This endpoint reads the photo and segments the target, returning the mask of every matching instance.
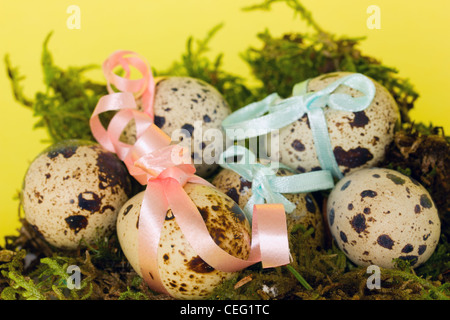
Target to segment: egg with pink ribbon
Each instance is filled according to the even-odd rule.
[[[108,81],[108,88],[110,92],[114,91],[113,86],[119,90],[131,92],[136,96],[137,109],[147,114],[158,127],[170,137],[173,142],[186,146],[190,149],[191,162],[196,168],[198,176],[209,177],[218,169],[217,159],[224,147],[224,136],[221,125],[222,121],[231,113],[231,108],[218,90],[208,83],[202,80],[185,76],[166,76],[153,79],[149,65],[145,58],[131,51],[116,51],[104,62],[103,70]],[[133,145],[136,141],[136,124],[132,120],[122,133],[121,140],[126,143]],[[142,75],[142,79],[130,80],[130,66],[136,68]],[[118,76],[114,71],[120,65],[125,71],[125,77]]]
[[[224,141],[221,126],[222,121],[232,112],[225,99],[216,88],[202,80],[189,77],[163,77],[156,85],[154,106],[155,118],[155,124],[171,137],[174,142],[189,147],[192,161],[197,170],[196,174],[202,177],[210,177],[218,167],[218,158],[224,145]]]
[[[209,297],[214,289],[224,281],[234,276],[237,272],[226,272],[218,270],[206,263],[197,253],[188,242],[170,208],[165,215],[165,219],[161,233],[157,256],[151,258],[158,260],[158,269],[164,289],[173,297],[179,299],[204,299]],[[184,189],[199,211],[214,242],[229,254],[242,259],[247,259],[250,252],[251,235],[250,226],[242,211],[231,198],[211,187],[193,184],[186,184]],[[124,204],[119,214],[117,222],[117,234],[123,251],[134,270],[142,277],[141,260],[139,253],[139,245],[147,245],[139,242],[139,218],[145,192],[141,192]]]

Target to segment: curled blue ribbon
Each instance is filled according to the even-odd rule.
[[[289,125],[307,113],[319,162],[322,169],[329,170],[336,178],[341,179],[343,175],[339,168],[333,152],[324,111],[325,106],[339,111],[356,112],[364,110],[371,104],[376,92],[374,83],[367,77],[359,73],[355,73],[337,80],[318,92],[307,92],[308,80],[295,85],[293,89],[293,96],[282,100],[276,92],[259,101],[252,103],[236,111],[230,115],[222,122],[222,126],[227,136],[235,141],[264,135]],[[347,94],[334,92],[341,84],[360,91],[363,95],[359,97],[353,97]]]
[[[252,195],[249,199],[243,210],[250,222],[252,221],[252,213],[254,204],[275,203],[283,204],[286,212],[291,213],[296,207],[296,205],[287,200],[281,193],[304,193],[330,189],[334,187],[334,181],[331,173],[327,170],[323,170],[286,176],[276,176],[277,168],[283,168],[291,171],[293,170],[279,163],[274,164],[262,164],[251,151],[244,147],[235,145],[230,147],[222,153],[220,164],[223,168],[229,169],[235,172],[241,176],[246,180],[252,182]],[[235,162],[227,162],[227,159],[234,159],[241,158]]]

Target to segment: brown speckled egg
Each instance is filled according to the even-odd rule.
[[[190,148],[192,161],[196,168],[196,174],[205,178],[211,176],[218,167],[217,160],[223,149],[224,141],[224,136],[221,125],[222,121],[231,113],[231,109],[221,94],[211,85],[199,79],[188,77],[164,77],[159,80],[156,85],[154,105],[154,123],[175,142]],[[129,125],[124,131],[121,140],[130,143],[134,143],[136,136],[135,127]]]
[[[286,214],[286,219],[288,232],[299,225],[303,226],[306,230],[314,227],[314,231],[306,241],[310,248],[319,250],[323,247],[325,237],[324,232],[323,219],[320,209],[312,195],[307,193],[301,193],[297,194],[283,194],[287,200],[296,205],[296,209],[292,212]],[[247,203],[252,194],[252,182],[248,181],[232,170],[228,169],[223,169],[213,179],[212,184],[229,196],[243,209]],[[276,174],[280,176],[294,174],[285,169],[280,168]]]
[[[394,129],[399,120],[398,108],[395,101],[389,92],[380,84],[372,80],[376,88],[376,94],[370,106],[361,112],[347,112],[331,109],[326,107],[324,112],[328,126],[328,130],[334,154],[340,169],[344,175],[359,169],[376,166],[384,159],[386,147],[392,142],[394,135]],[[279,139],[279,146],[278,161],[301,172],[307,172],[320,168],[308,117],[304,116],[291,124],[281,129],[278,134],[272,135],[272,139]],[[309,81],[307,91],[312,92],[320,90],[340,78],[352,74],[345,72],[336,72],[314,78]],[[341,86],[334,92],[350,94],[355,97],[362,95],[358,91],[345,86]]]
[[[74,249],[78,247],[82,238],[88,243],[92,243],[100,236],[107,236],[114,231],[118,212],[122,206],[128,199],[131,189],[130,179],[124,164],[112,153],[107,151],[97,144],[79,140],[68,140],[56,144],[47,149],[34,159],[26,173],[22,190],[23,206],[26,220],[39,232],[48,243],[62,249]]]
[[[426,189],[415,180],[394,170],[378,168],[360,170],[345,177],[336,184],[328,199],[327,210],[328,223],[332,235],[341,250],[356,264],[365,266],[372,265],[388,268],[394,267],[393,258],[408,260],[413,268],[423,264],[433,253],[439,240],[441,226],[436,207]]]
[[[230,273],[216,270],[200,258],[185,238],[171,210],[168,210],[161,235],[158,253],[158,261],[160,276],[165,288],[172,297],[179,299],[205,299],[209,297],[214,289],[224,281],[233,277],[236,273]],[[211,187],[187,183],[184,188],[187,193],[197,207],[215,243],[226,252],[241,259],[247,259],[250,251],[251,233],[249,224],[240,208],[236,205],[232,199],[216,189]],[[119,214],[117,222],[117,232],[121,247],[130,264],[138,274],[142,276],[139,264],[138,245],[138,237],[139,217],[141,205],[145,192],[141,192],[125,203]]]

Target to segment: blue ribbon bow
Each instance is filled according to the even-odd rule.
[[[267,134],[274,130],[282,128],[290,124],[307,114],[312,132],[317,155],[322,169],[329,170],[336,178],[341,179],[343,175],[339,168],[332,149],[328,128],[323,108],[328,107],[332,109],[350,112],[357,112],[366,109],[372,102],[376,91],[374,83],[367,77],[359,73],[355,73],[337,80],[318,92],[307,92],[308,80],[295,85],[293,89],[293,96],[282,100],[276,92],[259,101],[252,103],[236,111],[227,117],[222,123],[222,127],[230,138],[236,140],[241,140]],[[334,92],[341,84],[360,91],[363,95],[359,97],[353,97],[347,94]]]
[[[296,207],[296,205],[287,200],[281,193],[304,193],[330,189],[334,187],[334,181],[332,175],[328,170],[323,170],[286,176],[276,176],[277,167],[280,167],[292,171],[293,170],[279,163],[265,165],[257,161],[256,157],[251,151],[244,147],[235,145],[230,147],[222,153],[220,164],[223,168],[229,169],[235,172],[241,176],[246,180],[252,182],[252,195],[249,199],[243,210],[250,222],[252,221],[253,206],[256,204],[273,203],[278,203],[283,204],[286,212],[291,213]],[[237,162],[227,163],[227,159],[233,159],[241,157]]]

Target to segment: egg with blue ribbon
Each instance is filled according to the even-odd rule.
[[[310,235],[305,242],[311,249],[316,250],[324,246],[324,229],[322,216],[320,208],[311,192],[332,189],[334,184],[331,172],[324,170],[301,174],[281,164],[272,162],[268,159],[258,158],[247,148],[240,146],[232,146],[222,153],[221,171],[212,179],[212,184],[235,201],[244,212],[248,220],[252,222],[252,209],[254,204],[273,203],[281,203],[285,207],[287,227],[289,231],[301,229]],[[235,162],[229,162],[231,158],[239,159]]]
[[[239,141],[262,136],[268,137],[269,152],[272,158],[300,172],[307,172],[323,169],[329,170],[335,178],[340,179],[346,174],[363,168],[376,166],[384,159],[386,147],[393,141],[395,128],[400,118],[398,108],[394,99],[387,89],[372,79],[359,73],[336,72],[309,79],[294,86],[291,97],[283,99],[274,93],[261,100],[236,111],[225,119],[222,124],[230,140]]]

